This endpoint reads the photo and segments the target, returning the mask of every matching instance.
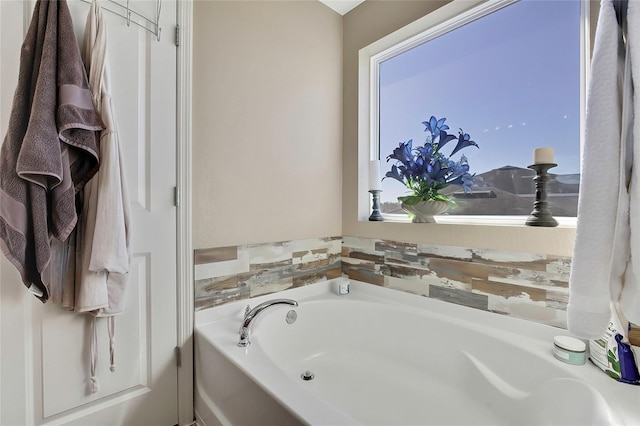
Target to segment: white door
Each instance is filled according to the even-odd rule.
[[[134,24],[127,26],[126,20],[106,11],[113,94],[128,177],[133,229],[133,256],[127,293],[126,313],[116,319],[116,372],[109,372],[109,352],[105,321],[98,321],[98,393],[89,392],[89,354],[90,318],[64,311],[58,305],[43,304],[27,293],[12,265],[0,254],[0,425],[46,424],[119,425],[173,425],[178,423],[177,370],[174,349],[177,340],[176,297],[176,209],[174,205],[174,189],[176,183],[176,54],[173,33],[176,20],[176,2],[171,0],[162,0],[161,25],[164,31],[160,40]],[[20,47],[30,19],[34,1],[0,0],[0,134],[4,137],[17,78]],[[77,38],[81,41],[89,4],[76,0],[69,0]],[[156,2],[147,0],[134,1],[118,0],[145,16],[154,17]],[[106,0],[100,0],[104,7],[118,8]]]

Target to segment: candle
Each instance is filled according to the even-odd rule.
[[[369,190],[382,190],[381,186],[380,167],[380,160],[372,160],[369,164]]]
[[[550,147],[545,147],[539,148],[534,149],[534,164],[550,164],[554,163],[554,149]]]

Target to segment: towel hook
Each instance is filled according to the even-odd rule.
[[[126,15],[126,19],[127,25],[129,28],[131,21],[131,10],[129,5],[130,1],[128,0],[126,2],[127,17]]]
[[[156,14],[155,21],[156,31],[157,41],[160,42],[161,35],[160,18],[162,5],[162,1],[158,0],[156,4]]]

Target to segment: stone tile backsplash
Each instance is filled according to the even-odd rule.
[[[341,276],[341,237],[322,238],[206,249],[194,250],[195,304],[196,310],[218,305],[232,300],[243,299],[284,290]]]
[[[350,278],[471,307],[513,316],[560,327],[566,328],[566,307],[569,291],[570,258],[525,252],[507,252],[496,250],[435,245],[344,236],[342,251],[342,273]]]

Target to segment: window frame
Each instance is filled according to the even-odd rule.
[[[359,50],[358,128],[358,221],[367,221],[370,213],[371,200],[368,190],[370,186],[368,171],[369,161],[381,159],[379,149],[379,64],[386,60],[475,20],[519,1],[515,0],[454,0],[431,13]],[[590,59],[590,1],[580,0],[580,136],[580,158],[582,153],[584,138],[587,87]],[[461,224],[523,226],[527,216],[488,216],[446,215],[436,217],[436,223]],[[406,215],[384,213],[384,220],[394,222],[411,222]],[[557,218],[561,226],[575,227],[578,218],[561,217]]]

